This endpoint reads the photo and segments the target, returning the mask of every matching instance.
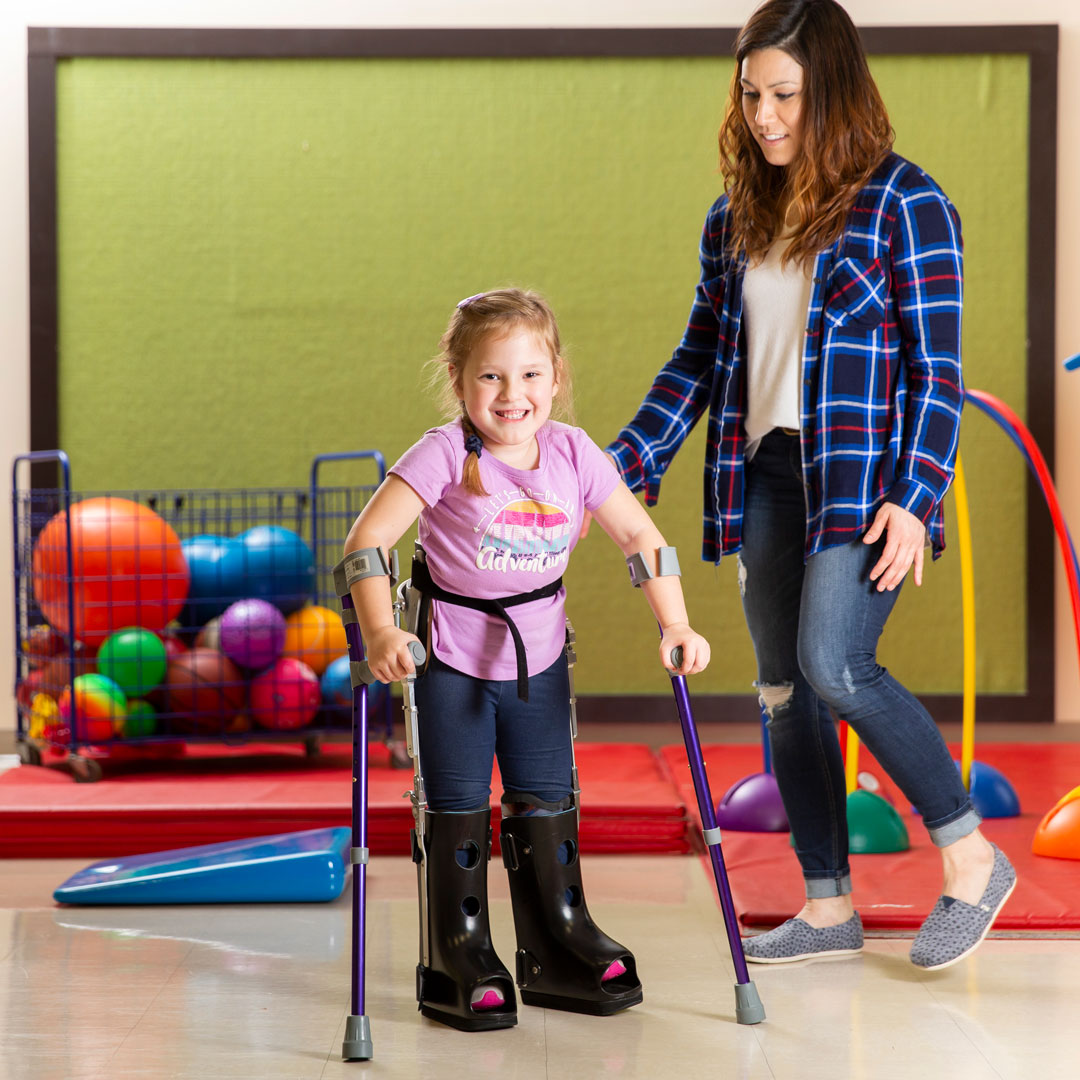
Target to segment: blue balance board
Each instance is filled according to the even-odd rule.
[[[66,904],[102,904],[117,905],[250,902],[330,901],[341,895],[350,863],[351,830],[344,826],[265,836],[126,857],[95,863],[72,876],[52,893],[55,901]]]

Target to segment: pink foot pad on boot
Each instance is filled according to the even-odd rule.
[[[499,991],[491,986],[487,986],[475,990],[469,1005],[473,1011],[482,1011],[501,1008],[505,1006],[505,999]]]
[[[609,966],[603,975],[601,981],[605,982],[625,973],[626,969],[621,961],[615,960]]]

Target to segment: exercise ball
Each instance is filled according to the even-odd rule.
[[[352,695],[350,660],[348,655],[341,655],[328,665],[320,680],[322,704],[328,715],[340,721],[351,715]]]
[[[210,619],[199,629],[195,638],[193,647],[201,647],[221,651],[220,644],[220,630],[221,616],[219,615]]]
[[[328,722],[339,725],[348,725],[352,718],[352,688],[349,655],[343,655],[332,661],[320,679],[323,714]],[[389,685],[379,682],[367,684],[367,714],[369,725],[386,720],[390,697]]]
[[[67,652],[67,642],[64,636],[59,633],[49,625],[42,623],[31,628],[22,641],[22,649],[32,667],[38,667],[53,657]]]
[[[72,680],[72,669],[71,658],[65,655],[51,658],[40,667],[31,670],[26,677],[19,681],[16,688],[16,697],[19,707],[28,708],[35,693],[45,693],[57,700],[65,688],[69,686]],[[95,661],[93,656],[76,650],[74,669],[75,676],[95,671]]]
[[[48,622],[61,633],[73,632],[76,638],[96,648],[115,630],[133,625],[159,631],[180,612],[188,593],[190,575],[178,537],[170,525],[151,509],[126,499],[108,496],[86,499],[55,515],[45,526],[34,545],[32,560],[33,593]],[[71,532],[71,560],[68,553],[67,535],[69,519]],[[75,607],[69,605],[69,579]]]
[[[162,639],[150,631],[142,628],[131,627],[121,630],[109,636],[102,645],[97,655],[97,667],[99,672],[116,682],[128,697],[138,698],[158,685],[164,677],[167,665],[166,648]]]
[[[221,734],[225,729],[226,723],[244,706],[245,684],[242,674],[233,662],[220,651],[203,647],[196,647],[170,660],[164,682],[152,695],[160,720],[168,719],[173,732],[191,734]]]
[[[157,712],[148,701],[142,699],[128,700],[126,715],[122,723],[123,735],[127,738],[154,735],[157,725]]]
[[[175,633],[170,630],[162,635],[162,639],[166,652],[167,660],[171,660],[176,656],[188,651],[188,645]]]
[[[308,664],[317,675],[321,675],[335,659],[347,652],[348,644],[344,627],[340,616],[328,608],[312,604],[290,614],[287,619],[282,655],[301,660]]]
[[[274,525],[259,525],[248,530],[237,537],[243,546],[245,573],[245,585],[241,596],[257,597],[269,601],[287,615],[301,607],[311,599],[315,583],[315,568],[314,557],[308,544],[296,533],[283,527]]]
[[[281,655],[286,636],[286,619],[278,609],[268,601],[257,598],[237,600],[227,608],[220,618],[219,632],[220,650],[240,666],[250,669],[260,669],[269,665]]]
[[[321,697],[319,679],[307,664],[292,657],[281,657],[270,667],[256,676],[251,682],[248,701],[250,714],[257,724],[270,730],[295,730],[309,724],[318,711]]]
[[[208,534],[202,534],[184,540],[181,545],[190,573],[190,584],[187,603],[180,616],[181,625],[187,630],[193,630],[223,612],[229,604],[245,595],[244,576],[245,557],[243,544],[237,539]]]
[[[127,701],[123,691],[112,679],[97,673],[90,673],[76,677],[71,687],[65,689],[58,702],[59,717],[72,731],[77,741],[94,743],[109,740],[122,734],[123,722],[127,712]]]

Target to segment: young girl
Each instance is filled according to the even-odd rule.
[[[700,672],[709,661],[709,645],[689,627],[674,553],[601,451],[582,430],[550,419],[554,401],[569,397],[569,378],[553,313],[537,294],[502,288],[461,300],[442,339],[440,356],[456,418],[428,432],[399,460],[349,531],[345,552],[392,548],[417,517],[427,565],[414,564],[412,582],[433,598],[427,667],[416,683],[420,756],[429,808],[424,817],[426,880],[420,880],[422,918],[427,917],[428,962],[418,969],[418,1000],[425,1016],[467,1031],[509,1026],[517,1021],[512,982],[490,943],[486,905],[486,863],[490,845],[490,787],[493,757],[497,755],[503,784],[501,845],[509,876],[517,940],[517,979],[524,1003],[594,1014],[611,1014],[643,1000],[633,955],[595,927],[584,902],[578,861],[577,812],[572,795],[572,738],[562,575],[587,509],[622,550],[661,627],[660,660],[670,669],[672,648],[683,647],[682,675]],[[382,682],[399,681],[415,670],[408,646],[416,637],[395,626],[386,576],[370,576],[351,585],[370,670]]]

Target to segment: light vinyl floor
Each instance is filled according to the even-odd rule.
[[[733,970],[708,868],[696,856],[586,856],[583,865],[589,907],[602,927],[635,951],[645,990],[645,1003],[613,1018],[593,1018],[522,1006],[517,1028],[489,1033],[462,1034],[419,1017],[414,998],[417,933],[414,866],[405,858],[375,858],[369,869],[367,1013],[373,1026],[374,1060],[347,1064],[339,1058],[349,1000],[350,893],[327,905],[61,908],[52,904],[51,889],[94,859],[0,861],[0,1076],[5,1080],[128,1080],[132,1078],[377,1078],[418,1080],[569,1080],[601,1078],[772,1078],[776,1080],[956,1078],[963,1080],[1060,1080],[1080,1077],[1080,940],[991,939],[973,957],[942,973],[919,972],[907,962],[907,939],[873,938],[859,957],[750,968],[768,1016],[761,1026],[738,1026],[734,1020]],[[502,958],[512,966],[513,932],[505,875],[491,863],[492,931]]]

